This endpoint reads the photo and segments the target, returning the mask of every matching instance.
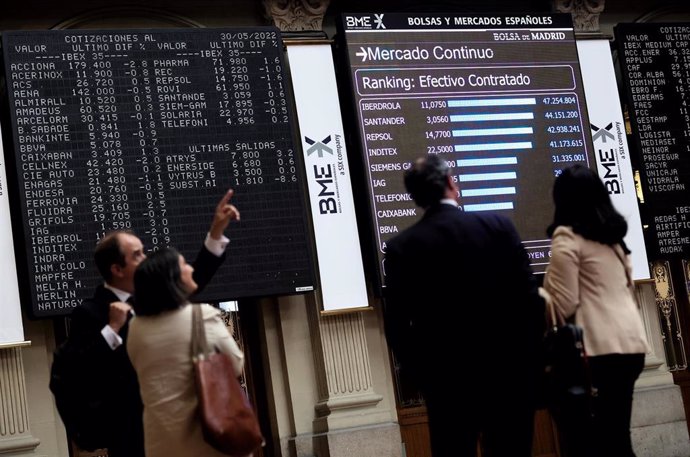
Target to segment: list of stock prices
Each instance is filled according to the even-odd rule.
[[[650,250],[660,257],[687,256],[690,252],[690,199],[687,192],[690,187],[690,89],[690,24],[675,23],[671,24],[619,24],[615,30],[620,62],[623,71],[630,116],[638,150],[642,189],[647,208],[649,229],[646,234]]]
[[[359,129],[381,268],[387,240],[418,220],[424,211],[415,206],[403,184],[403,173],[419,156],[436,153],[445,159],[460,190],[460,205],[464,211],[491,211],[505,213],[515,222],[536,271],[544,271],[549,259],[550,244],[544,232],[553,215],[551,192],[553,182],[563,169],[577,163],[588,165],[593,162],[583,89],[570,17],[561,15],[517,16],[488,16],[383,14],[379,15],[345,15],[343,22]]]
[[[216,206],[228,188],[236,190],[232,201],[241,212],[242,221],[232,222],[226,234],[231,238],[227,260],[198,300],[222,300],[306,291],[314,287],[301,167],[293,136],[293,115],[289,107],[281,38],[276,28],[243,29],[10,32],[2,35],[14,144],[14,168],[25,255],[17,255],[23,262],[23,289],[31,298],[33,316],[65,315],[91,293],[100,278],[91,259],[96,242],[112,229],[132,230],[150,251],[172,245],[192,261],[201,247]]]

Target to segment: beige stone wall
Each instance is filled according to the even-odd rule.
[[[52,322],[48,320],[24,322],[26,339],[32,342],[31,346],[22,349],[22,354],[26,381],[27,403],[30,420],[30,426],[31,434],[41,442],[35,451],[38,456],[50,456],[65,457],[69,455],[64,427],[55,408],[53,396],[48,388],[53,351],[55,346]]]

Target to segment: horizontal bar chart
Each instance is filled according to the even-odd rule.
[[[531,112],[518,112],[514,113],[502,113],[480,114],[450,115],[450,122],[479,122],[494,121],[517,120],[533,120],[535,115]]]
[[[511,210],[515,208],[512,202],[501,202],[499,203],[473,204],[467,204],[463,205],[464,211],[469,212],[488,211],[507,210]]]
[[[470,99],[448,100],[448,107],[452,108],[455,107],[478,107],[501,106],[511,106],[532,105],[536,105],[536,98],[499,98],[495,99]]]
[[[468,159],[456,159],[456,166],[461,167],[489,166],[510,165],[517,164],[517,157],[502,157],[498,158],[490,158]]]
[[[510,128],[500,128],[478,129],[472,129],[452,130],[453,137],[466,137],[481,136],[504,135],[518,135],[533,134],[533,127],[512,127]]]
[[[493,196],[496,195],[511,195],[516,194],[516,187],[500,187],[498,188],[489,188],[469,189],[465,189],[461,190],[461,196],[464,197]]]
[[[508,180],[517,178],[516,172],[501,172],[497,173],[482,173],[462,174],[458,175],[459,182],[489,181],[498,180]]]
[[[455,145],[454,148],[455,152],[480,151],[510,150],[521,149],[532,149],[533,145],[532,142],[505,142],[501,143],[487,143],[471,144]]]

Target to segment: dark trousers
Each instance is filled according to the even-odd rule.
[[[644,354],[609,354],[611,355],[594,356],[589,358],[589,364],[591,372],[592,385],[595,390],[592,402],[593,416],[593,443],[594,455],[599,456],[635,457],[631,444],[630,429],[634,384],[644,367]]]
[[[108,457],[144,457],[144,452],[143,445],[139,446],[126,444],[117,444],[108,448]]]
[[[481,436],[483,457],[531,457],[534,419],[534,408],[526,395],[522,398],[515,398],[520,389],[512,391],[512,395],[506,396],[496,392],[456,391],[439,389],[434,392],[424,393],[428,413],[430,438],[433,457],[475,457],[477,453],[478,440]],[[462,398],[451,398],[455,394]]]
[[[118,420],[112,425],[114,432],[111,443],[108,446],[108,457],[145,457],[143,421],[143,407],[137,395],[136,401],[128,401],[122,400],[123,409],[117,410],[118,414]]]
[[[129,436],[123,436],[121,441],[111,444],[108,448],[108,457],[145,457],[144,445],[143,440],[143,436],[135,436],[131,435]]]

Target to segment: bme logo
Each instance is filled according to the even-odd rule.
[[[335,174],[333,164],[327,164],[324,166],[313,165],[313,175],[319,186],[319,192],[317,197],[320,214],[333,214],[338,212],[337,203],[335,196]]]
[[[309,157],[312,153],[316,152],[321,159],[325,153],[333,154],[333,151],[330,147],[326,146],[331,140],[331,136],[329,135],[321,141],[317,142],[305,136],[305,140],[310,146],[307,150],[307,154]]]
[[[613,122],[606,124],[606,127],[601,128],[590,122],[590,126],[593,133],[592,138],[596,148],[600,165],[605,171],[604,175],[601,178],[609,194],[620,194],[622,190],[620,180],[618,157],[616,151],[614,141],[617,139],[611,131],[613,127]],[[607,139],[613,141],[606,146],[602,145],[600,146],[595,143],[607,143]]]
[[[590,123],[591,128],[593,132],[593,142],[597,142],[600,138],[602,142],[606,143],[608,138],[615,141],[615,136],[609,131],[613,128],[613,123],[609,123],[606,127],[600,128],[595,125]]]
[[[346,23],[347,27],[354,28],[372,28],[371,19],[369,16],[358,17],[350,16],[346,16]]]
[[[312,170],[312,178],[318,185],[318,194],[314,197],[318,201],[319,213],[323,215],[328,214],[334,214],[339,212],[336,197],[336,183],[335,168],[331,160],[326,156],[326,163],[314,164]],[[327,145],[332,141],[332,136],[329,135],[320,141],[316,141],[306,136],[304,138],[305,142],[310,145],[306,151],[308,157],[316,153],[319,159],[323,159],[325,153],[333,155],[333,149]]]

